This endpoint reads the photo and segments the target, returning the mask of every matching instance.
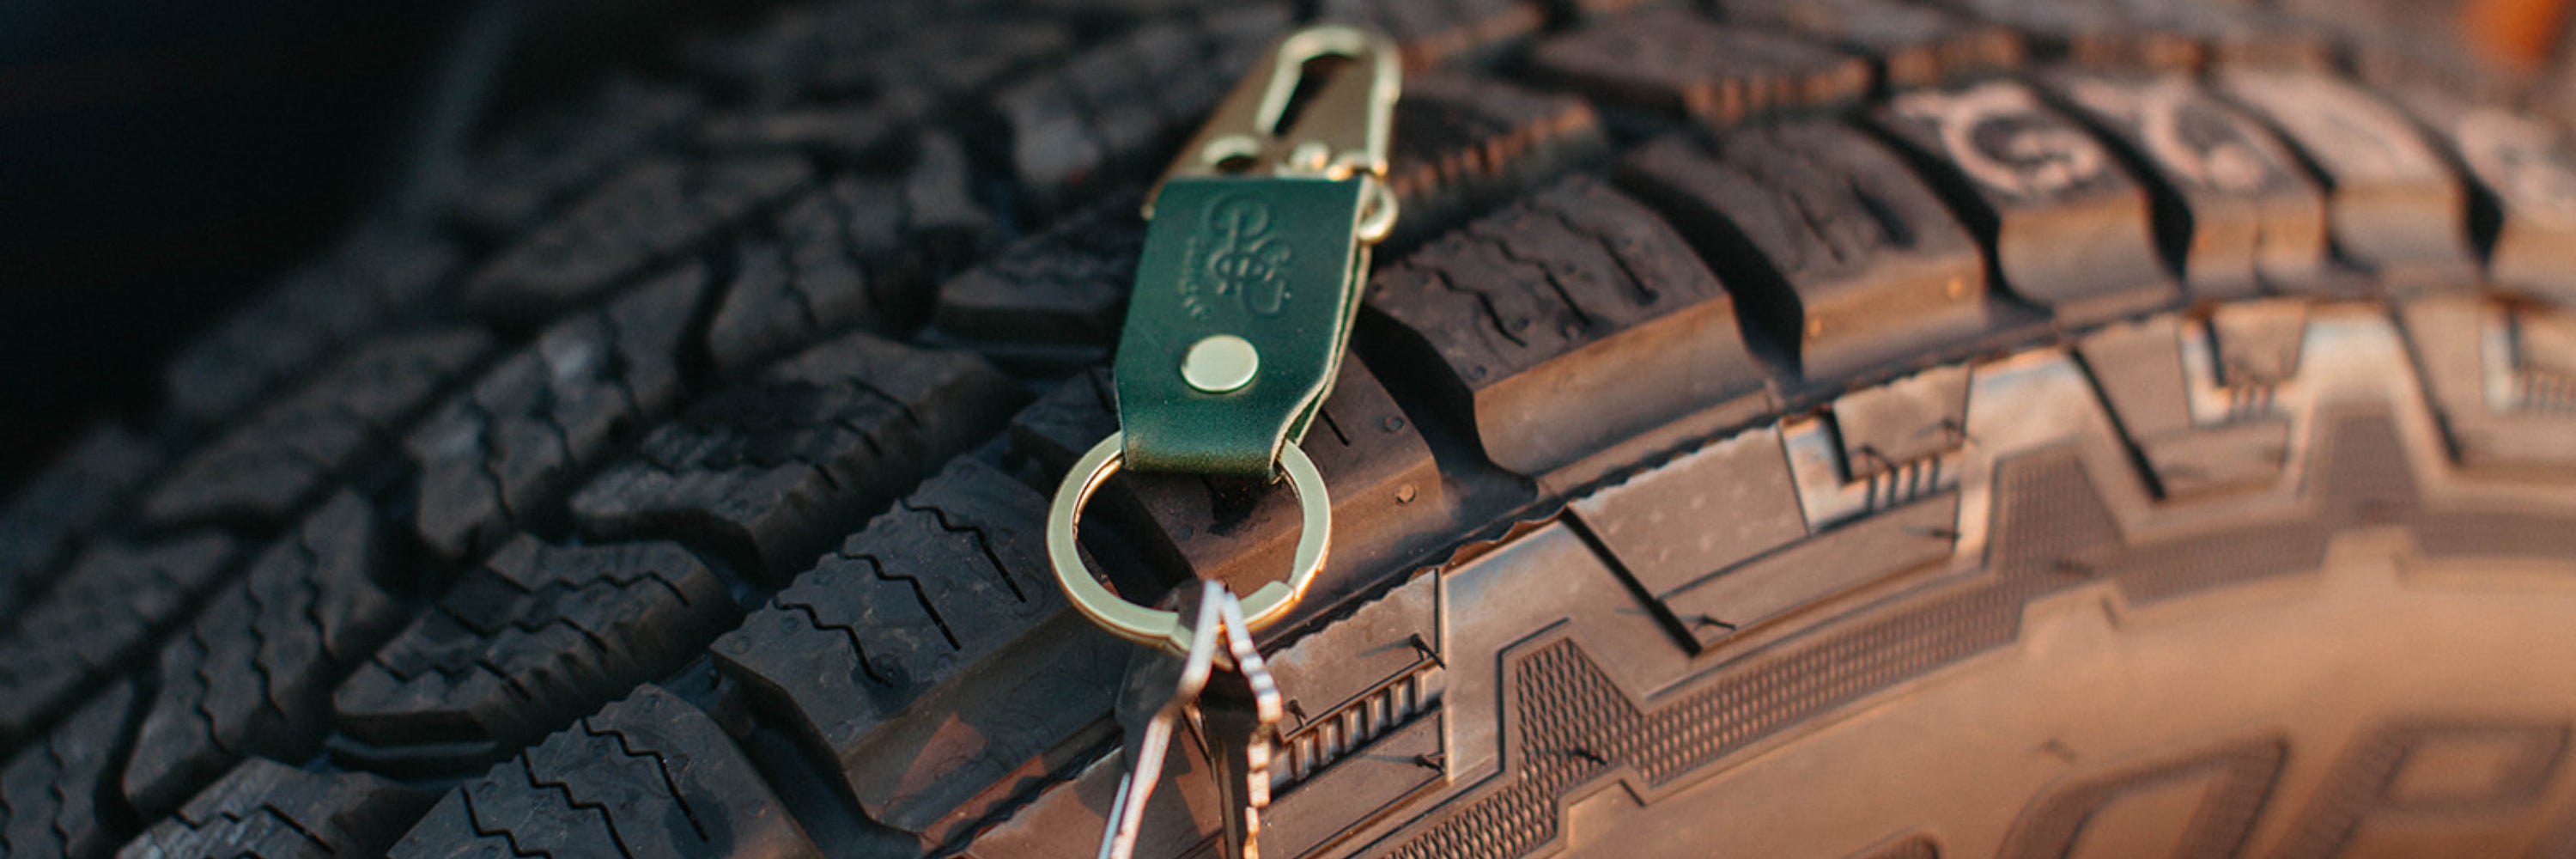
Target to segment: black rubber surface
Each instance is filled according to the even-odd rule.
[[[2568,559],[2562,503],[2576,474],[2576,319],[2555,308],[2576,286],[2576,147],[2510,80],[2422,75],[2365,20],[2306,22],[2271,4],[1857,0],[1319,2],[820,2],[765,11],[598,78],[493,130],[417,231],[365,226],[179,353],[163,411],[144,426],[103,428],[0,505],[0,854],[11,856],[1089,856],[1121,759],[1110,704],[1127,652],[1064,604],[1042,549],[1047,496],[1075,457],[1116,427],[1108,363],[1145,230],[1136,205],[1179,141],[1269,42],[1304,20],[1363,22],[1398,41],[1407,73],[1390,178],[1405,215],[1370,276],[1351,355],[1305,444],[1332,491],[1335,551],[1308,601],[1264,638],[1291,701],[1266,855],[1631,855],[1604,799],[1623,783],[1641,815],[1684,814],[1691,786],[1904,684],[2015,646],[2032,605],[2098,586],[2142,607],[2307,574],[2351,532],[2402,531],[2427,558]],[[1124,475],[1102,492],[1083,538],[1093,566],[1142,601],[1195,576],[1256,588],[1285,564],[1299,526],[1275,487],[1178,475]],[[2064,856],[2096,809],[2139,784],[2216,772],[2212,804],[2258,806],[2286,746],[2251,742],[2052,790],[2001,845]],[[2474,746],[2545,770],[2566,743],[2547,719],[2371,728],[2335,778],[2397,783],[2408,750]],[[2400,338],[2409,391],[2394,407],[2335,412],[2310,400],[2353,344],[2311,326],[2357,311]],[[2028,425],[2076,427],[2063,445],[1972,433],[2002,377],[2037,364],[2070,368],[2083,394],[2029,405]],[[1142,856],[1193,856],[1214,829],[1196,762],[1173,765]],[[2329,856],[2379,807],[2324,801],[2284,851]],[[2517,486],[2530,511],[2446,508],[2455,476]],[[2189,824],[2215,855],[2256,841],[2256,813]],[[1868,856],[1938,856],[1967,839],[1874,832]],[[2491,793],[2554,797],[2551,780],[2502,765]]]

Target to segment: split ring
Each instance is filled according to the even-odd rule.
[[[1126,641],[1158,647],[1177,654],[1187,652],[1193,631],[1177,612],[1148,608],[1120,597],[1095,578],[1081,558],[1078,547],[1078,527],[1083,509],[1101,485],[1123,468],[1124,433],[1113,433],[1086,453],[1069,472],[1053,498],[1047,525],[1047,550],[1059,584],[1075,608],[1095,624]],[[1265,584],[1241,601],[1248,633],[1280,620],[1300,600],[1327,558],[1329,546],[1331,509],[1321,475],[1297,444],[1282,445],[1278,464],[1300,506],[1301,531],[1294,550],[1292,573],[1285,581]]]

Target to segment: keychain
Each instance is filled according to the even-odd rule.
[[[1231,92],[1148,196],[1143,213],[1150,222],[1114,366],[1120,428],[1078,460],[1053,498],[1046,545],[1060,585],[1083,616],[1119,637],[1146,647],[1131,660],[1117,705],[1128,763],[1099,856],[1127,859],[1175,730],[1188,726],[1219,775],[1227,857],[1256,857],[1260,810],[1268,804],[1269,765],[1280,719],[1280,694],[1253,644],[1253,632],[1284,617],[1302,596],[1329,554],[1331,508],[1321,477],[1298,444],[1329,392],[1356,315],[1371,250],[1394,226],[1398,204],[1384,180],[1392,113],[1401,86],[1396,50],[1381,37],[1349,27],[1319,25],[1289,35]],[[1092,576],[1077,552],[1080,512],[1100,486],[1121,469],[1284,479],[1299,503],[1301,527],[1289,576],[1241,598],[1216,581],[1181,589],[1174,612],[1129,603]],[[1281,127],[1310,60],[1344,57],[1348,66],[1313,90],[1299,114]]]

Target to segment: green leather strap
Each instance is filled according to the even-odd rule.
[[[1358,286],[1368,267],[1368,244],[1361,240],[1361,218],[1372,178],[1208,177],[1172,179],[1159,191],[1114,366],[1127,469],[1271,477],[1282,446],[1300,441],[1335,377],[1359,303]],[[1209,338],[1229,335],[1250,343],[1258,361],[1249,381],[1227,391],[1193,384],[1181,371],[1193,348]]]

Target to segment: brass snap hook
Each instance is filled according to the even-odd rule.
[[[1400,50],[1381,36],[1352,26],[1324,25],[1299,30],[1280,41],[1225,98],[1148,194],[1143,213],[1150,219],[1163,186],[1176,178],[1290,176],[1341,180],[1364,176],[1382,180],[1388,171],[1394,107],[1401,92]],[[1279,125],[1304,79],[1308,62],[1327,57],[1347,58],[1352,64],[1319,86],[1291,128]],[[1390,192],[1372,195],[1369,222],[1393,224],[1395,199]]]

